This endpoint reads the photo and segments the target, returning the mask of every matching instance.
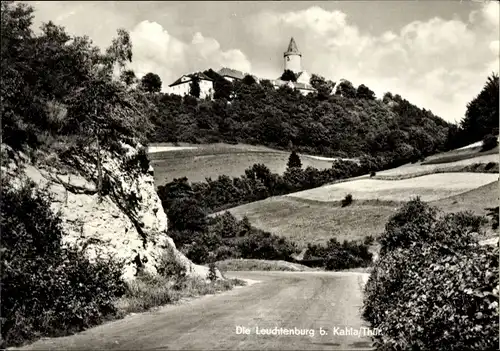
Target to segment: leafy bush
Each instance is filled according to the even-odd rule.
[[[328,270],[340,270],[352,268],[365,267],[369,266],[372,262],[372,255],[368,250],[368,244],[345,241],[341,243],[335,238],[331,238],[326,245],[321,245],[309,244],[304,256],[304,265],[321,266]]]
[[[113,303],[116,298],[124,294],[125,286],[121,278],[122,267],[120,262],[99,259],[94,263],[90,263],[81,251],[71,248],[63,248],[60,243],[63,233],[60,218],[51,212],[49,198],[36,189],[33,183],[25,183],[18,190],[4,182],[1,189],[2,199],[1,203],[2,261],[2,293],[1,298],[2,328],[2,337],[7,344],[16,345],[40,336],[52,336],[65,334],[98,324],[107,317],[116,315],[117,311]]]
[[[162,256],[157,267],[157,271],[160,276],[171,279],[180,280],[184,279],[186,276],[186,267],[176,260],[172,249],[168,249]]]
[[[425,243],[408,248],[399,248],[381,257],[375,266],[365,288],[364,318],[381,331],[381,336],[376,339],[376,343],[381,349],[416,350],[494,350],[499,344],[498,333],[498,247],[477,247],[454,252],[447,251],[443,246]]]
[[[498,146],[498,137],[491,134],[489,134],[485,136],[482,141],[482,146],[481,151],[487,151],[492,149]]]
[[[431,207],[422,201],[417,197],[406,204],[392,217],[391,217],[386,225],[385,232],[380,236],[379,241],[381,245],[381,255],[397,248],[407,248],[415,243],[424,242],[432,243],[438,242],[452,246],[465,246],[476,240],[476,234],[485,222],[485,217],[477,216],[470,212],[461,212],[444,215],[442,219],[438,221],[438,212],[436,208]]]
[[[376,338],[376,346],[383,350],[483,350],[496,348],[498,344],[498,283],[498,247],[479,246],[474,232],[479,230],[484,219],[469,213],[456,213],[438,217],[437,211],[417,199],[411,201],[389,220],[381,240],[382,246],[381,254],[365,287],[363,317],[382,332]]]
[[[380,236],[379,241],[381,245],[381,255],[387,252],[400,247],[408,247],[413,243],[422,240],[426,240],[430,234],[437,217],[437,211],[423,202],[418,197],[413,199],[403,206],[395,215],[391,217],[386,225],[384,233]]]
[[[494,208],[487,208],[486,210],[488,211],[487,216],[491,217],[492,223],[492,229],[496,230],[499,226],[499,206],[498,206]]]
[[[375,240],[373,236],[371,235],[369,235],[365,237],[363,243],[368,246],[372,245],[373,244]]]
[[[344,207],[348,206],[353,203],[353,198],[351,194],[347,194],[343,200],[341,202],[342,207]]]
[[[214,281],[217,280],[217,269],[215,264],[213,261],[209,263],[209,271],[207,277],[210,281]]]

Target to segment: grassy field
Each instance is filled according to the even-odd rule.
[[[258,228],[293,240],[303,247],[309,243],[324,243],[334,236],[340,240],[361,240],[368,235],[378,236],[383,230],[388,219],[397,211],[399,204],[360,204],[356,203],[350,206],[342,208],[340,204],[310,201],[305,201],[301,199],[286,196],[272,198],[240,206],[229,210],[234,216],[241,219],[246,215],[252,224]]]
[[[169,143],[150,144],[149,157],[155,170],[155,182],[157,186],[162,185],[174,179],[186,176],[191,181],[202,181],[209,177],[214,179],[223,174],[233,177],[240,177],[246,169],[256,163],[263,163],[273,172],[282,174],[285,169],[290,153],[261,146],[239,144],[233,145],[220,143],[216,144],[196,144],[180,143],[176,145]],[[480,152],[480,147],[472,147],[465,149],[452,151],[428,157],[426,161],[421,163],[409,164],[389,170],[377,172],[375,179],[393,180],[441,172],[458,172],[464,167],[479,163],[499,163],[498,148],[485,152]],[[307,155],[300,155],[304,168],[309,166],[321,169],[330,168],[333,159]]]
[[[440,173],[400,180],[361,179],[325,186],[295,193],[288,195],[290,197],[296,197],[309,200],[329,202],[342,200],[347,194],[352,194],[354,200],[371,200],[394,201],[407,201],[416,196],[420,196],[423,201],[432,201],[459,194],[474,189],[492,182],[498,179],[498,174],[470,173]]]
[[[430,204],[437,207],[446,212],[469,211],[479,214],[484,214],[484,209],[498,206],[499,202],[499,182],[498,180],[477,188],[454,196],[430,202]]]
[[[492,151],[488,154],[479,154],[479,148],[472,147],[429,157],[425,163],[430,161],[434,164],[416,163],[377,173],[372,179],[367,175],[330,185],[284,196],[271,198],[233,208],[228,211],[238,218],[248,217],[254,226],[272,233],[292,239],[302,246],[308,243],[324,243],[332,237],[342,240],[361,240],[369,235],[377,236],[384,231],[386,222],[404,202],[417,195],[446,212],[469,210],[481,215],[487,213],[483,208],[496,206],[498,202],[498,174],[473,173],[455,172],[477,164],[498,163],[498,155]],[[285,168],[289,154],[259,146],[218,144],[206,145],[179,144],[179,146],[192,148],[151,154],[155,167],[155,175],[158,186],[176,177],[193,174],[190,180],[202,180],[207,176],[215,177],[221,174],[236,176],[242,175],[245,169],[255,163],[264,163],[274,172],[282,172]],[[331,161],[311,157],[301,156],[304,167],[310,165],[317,168],[326,168],[331,166]],[[342,208],[340,202],[348,192],[355,198],[352,205]],[[447,162],[451,156],[461,156],[453,162]],[[452,171],[456,173],[431,174]],[[161,146],[173,147],[167,143]],[[437,163],[441,159],[445,164]]]
[[[397,202],[355,201],[352,205],[342,208],[338,202],[324,202],[305,200],[288,196],[270,198],[241,206],[228,210],[239,219],[246,215],[254,226],[266,231],[295,240],[302,246],[308,243],[324,243],[332,237],[342,240],[361,240],[370,235],[376,237],[383,232],[387,221],[394,214],[402,204]],[[432,201],[428,204],[436,207],[445,212],[471,211],[479,215],[486,214],[485,208],[497,206],[499,200],[498,193],[499,185],[498,180],[461,194]]]
[[[383,179],[389,177],[408,175],[420,175],[438,172],[441,170],[451,172],[458,170],[463,167],[466,167],[475,164],[499,163],[499,154],[494,154],[482,155],[475,157],[458,160],[453,162],[437,163],[428,164],[424,163],[407,164],[396,168],[378,172],[377,173],[375,178]],[[437,161],[440,158],[436,158]]]
[[[273,261],[254,259],[229,259],[222,261],[216,262],[216,265],[219,270],[224,272],[231,271],[312,271],[319,270],[302,265],[279,260],[277,261]]]
[[[480,145],[473,147],[466,147],[462,148],[431,156],[428,157],[422,164],[424,165],[441,164],[460,161],[467,160],[473,158],[477,158],[483,156],[492,155],[496,155],[496,162],[498,162],[498,156],[499,150],[498,146],[490,150],[486,151],[481,151],[482,143]]]
[[[240,144],[236,145],[220,144],[195,145],[189,144],[181,144],[177,146],[170,144],[155,144],[150,146],[149,157],[155,171],[155,182],[157,186],[162,185],[174,179],[186,176],[191,181],[202,181],[209,177],[214,179],[221,175],[227,175],[231,177],[238,177],[244,174],[244,170],[256,163],[264,164],[274,173],[284,173],[290,153],[265,147]],[[300,155],[302,163],[304,168],[309,166],[321,169],[331,168],[333,159],[306,155]],[[166,148],[166,151],[158,151],[161,147]]]

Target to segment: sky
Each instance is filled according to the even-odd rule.
[[[277,79],[283,71],[283,54],[293,36],[302,55],[302,68],[311,73],[315,73],[336,82],[346,78],[356,86],[364,83],[380,97],[387,91],[400,95],[419,107],[427,109],[450,122],[458,122],[463,118],[467,103],[479,93],[490,74],[499,71],[499,3],[495,1],[464,0],[430,1],[394,1],[293,1],[205,2],[89,1],[37,1],[29,2],[35,9],[34,27],[39,28],[40,24],[51,20],[74,35],[87,35],[102,49],[108,46],[120,27],[130,32],[133,48],[133,60],[131,67],[139,77],[149,72],[157,73],[163,81],[163,90],[183,74],[213,68],[229,67],[251,73],[263,78]]]

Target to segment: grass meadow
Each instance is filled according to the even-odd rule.
[[[360,179],[316,188],[287,195],[291,197],[323,202],[333,202],[342,200],[348,194],[352,194],[354,200],[371,200],[394,201],[402,202],[409,201],[412,197],[419,196],[424,202],[433,201],[460,194],[474,189],[495,181],[498,179],[498,174],[472,173],[440,173],[399,180]]]
[[[378,172],[372,179],[367,175],[309,190],[263,200],[229,209],[232,214],[241,219],[246,215],[255,227],[293,240],[303,247],[309,243],[324,243],[332,237],[342,240],[361,240],[370,235],[376,237],[383,232],[387,221],[404,202],[417,195],[445,212],[470,211],[484,216],[486,207],[498,206],[498,173],[476,173],[483,171],[463,172],[468,168],[491,163],[498,169],[498,148],[485,153],[480,152],[480,147],[470,147],[428,157],[423,163],[409,164],[389,170]],[[263,163],[274,172],[284,172],[289,154],[262,146],[217,144],[203,145],[181,144],[174,146],[170,144],[157,144],[156,146],[170,147],[170,151],[154,153],[150,155],[155,168],[155,176],[158,186],[177,177],[187,176],[193,181],[225,174],[232,176],[241,176],[246,168],[255,163]],[[303,167],[327,168],[331,166],[331,160],[301,155]],[[249,268],[259,267],[264,270],[263,262],[239,262],[223,263],[237,270],[240,265]],[[341,200],[349,193],[353,195],[354,202],[349,206],[341,207]],[[454,162],[448,162],[453,156]]]
[[[261,146],[256,146],[241,144],[234,145],[222,144],[212,144],[202,145],[182,144],[175,146],[168,144],[155,144],[150,147],[149,157],[155,171],[155,185],[159,186],[171,181],[175,178],[187,177],[191,181],[204,181],[206,177],[214,179],[221,175],[227,175],[231,177],[238,177],[244,174],[245,170],[254,164],[259,163],[266,165],[272,172],[282,174],[285,170],[290,153]],[[331,168],[333,159],[314,156],[300,155],[302,163],[304,168],[309,166],[319,169]],[[158,151],[162,146],[166,151]]]

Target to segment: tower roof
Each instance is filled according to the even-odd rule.
[[[296,54],[301,55],[298,49],[295,41],[293,37],[292,36],[286,52],[284,53],[287,54]]]

